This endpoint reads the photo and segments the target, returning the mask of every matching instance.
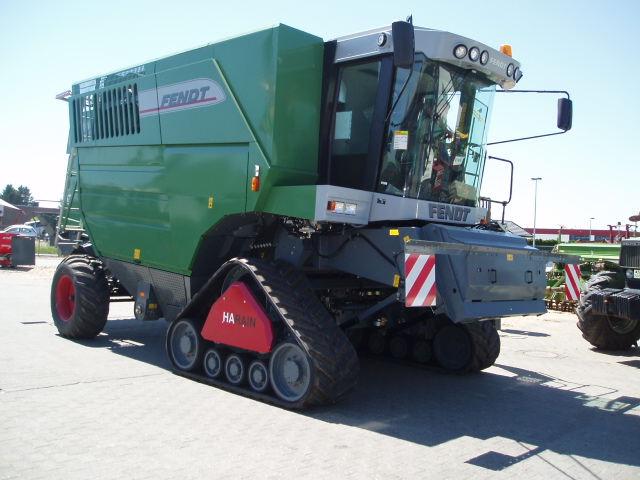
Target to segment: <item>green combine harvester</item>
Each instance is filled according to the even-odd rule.
[[[72,254],[59,265],[52,283],[51,310],[59,333],[70,338],[93,338],[104,330],[111,300],[132,300],[136,319],[169,321],[166,344],[169,360],[178,374],[290,409],[327,404],[346,398],[357,383],[359,366],[356,348],[456,373],[477,372],[493,365],[501,348],[493,320],[504,317],[545,314],[546,262],[577,260],[564,255],[542,253],[491,222],[478,198],[485,164],[489,120],[496,88],[512,89],[522,77],[521,65],[507,53],[455,34],[395,22],[389,26],[326,41],[283,24],[79,82],[59,97],[68,101],[70,122],[68,171],[58,233],[79,240]],[[570,101],[561,98],[558,127],[565,132],[571,127]]]

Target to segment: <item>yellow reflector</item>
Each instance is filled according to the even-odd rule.
[[[390,236],[399,236],[400,233],[398,229],[391,229],[389,232]]]
[[[500,52],[509,56],[510,57],[512,57],[512,47],[509,45],[501,45],[500,48]]]

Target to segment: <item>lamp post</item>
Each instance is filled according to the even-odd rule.
[[[539,180],[541,180],[541,177],[537,177],[535,178],[531,178],[531,180],[535,181],[535,185],[534,206],[534,212],[533,233],[533,246],[535,249],[536,239],[536,225],[537,203],[537,185]]]
[[[594,218],[596,217],[591,217],[590,220],[589,237],[589,242],[593,241],[592,240],[592,220],[596,219]]]

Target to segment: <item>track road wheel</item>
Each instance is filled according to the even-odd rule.
[[[411,349],[411,345],[409,340],[406,336],[399,335],[392,338],[390,342],[389,347],[390,352],[393,357],[398,359],[402,359],[408,356]]]
[[[368,338],[368,346],[370,351],[375,355],[381,355],[385,352],[387,347],[386,344],[386,337],[378,332],[372,332]]]
[[[53,320],[60,334],[68,338],[81,339],[93,338],[102,332],[106,324],[109,311],[110,287],[101,263],[94,258],[76,255],[67,258],[59,264],[53,277],[51,293],[51,308]]]
[[[306,354],[297,344],[288,341],[284,341],[274,351],[270,359],[269,372],[272,387],[278,397],[285,401],[294,402],[302,398],[307,392],[312,382],[312,371],[309,360]]]
[[[585,286],[578,306],[575,311],[579,319],[577,325],[582,332],[582,337],[595,347],[605,350],[623,350],[637,344],[640,339],[640,319],[627,319],[594,313],[592,307],[592,294],[606,288],[618,288],[622,286],[614,277],[614,272],[600,272],[591,279]]]
[[[451,373],[461,374],[475,372],[488,368],[495,363],[500,351],[500,339],[494,326],[488,321],[465,324],[453,324],[442,327],[436,334],[433,347],[435,358],[441,366]]]
[[[243,384],[246,378],[247,367],[246,364],[246,360],[243,355],[234,353],[227,357],[225,364],[225,374],[229,383],[235,386]]]
[[[249,384],[254,391],[259,392],[264,392],[268,388],[269,384],[268,368],[265,362],[261,360],[257,359],[250,364],[248,371],[248,378]]]
[[[430,345],[427,341],[423,339],[418,339],[413,345],[411,354],[413,359],[420,364],[424,364],[428,363],[431,358],[432,354],[432,350]]]
[[[203,362],[205,374],[210,378],[216,378],[220,377],[224,370],[225,356],[222,351],[216,348],[211,348],[206,351],[204,358],[204,362]]]
[[[203,360],[205,347],[205,342],[200,333],[202,327],[201,322],[193,319],[184,318],[174,323],[170,328],[167,335],[167,348],[170,360],[175,367],[183,371],[193,371],[200,368],[203,364]]]

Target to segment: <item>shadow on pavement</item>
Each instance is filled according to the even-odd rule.
[[[501,335],[502,334],[518,335],[536,337],[549,337],[550,335],[545,333],[529,331],[516,330],[508,329],[504,329],[500,330]]]
[[[168,370],[172,369],[165,350],[165,341],[168,324],[163,320],[147,322],[142,322],[135,319],[109,319],[103,332],[94,339],[84,340],[70,340],[82,345],[93,348],[109,349],[115,353],[126,357]]]
[[[356,391],[345,403],[306,413],[311,417],[328,422],[345,424],[431,447],[465,437],[487,440],[497,437],[509,439],[520,444],[524,453],[516,456],[490,450],[466,462],[498,472],[549,449],[559,454],[591,458],[609,462],[640,466],[637,440],[640,429],[640,415],[624,414],[640,404],[640,398],[620,397],[613,400],[597,396],[607,393],[615,397],[615,391],[599,385],[578,385],[532,371],[497,365],[513,377],[487,372],[465,376],[442,375],[408,366],[386,363],[371,359],[362,359],[360,382]]]
[[[500,471],[547,450],[563,455],[583,457],[640,467],[637,438],[640,431],[640,413],[624,414],[640,405],[640,399],[620,396],[614,400],[601,396],[615,397],[615,391],[603,385],[579,385],[536,372],[498,364],[502,374],[490,371],[466,376],[444,375],[416,367],[361,357],[359,384],[351,397],[343,403],[298,413],[321,421],[352,426],[414,443],[432,447],[466,437],[487,440],[500,437],[517,443],[522,454],[516,456],[490,450],[466,462],[494,471]],[[109,320],[103,333],[95,339],[75,342],[94,348],[106,348],[120,355],[165,369],[172,370],[165,352],[165,340],[168,323],[162,321],[142,323],[134,319]],[[640,361],[631,360],[619,363],[640,369]]]

